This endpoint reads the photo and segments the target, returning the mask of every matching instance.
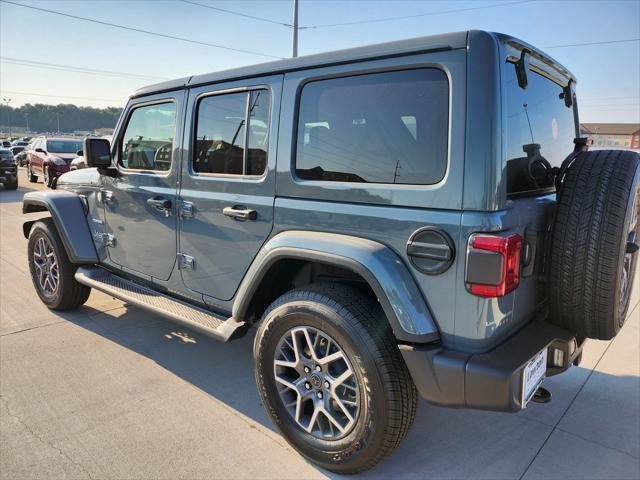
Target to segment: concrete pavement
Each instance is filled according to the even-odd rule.
[[[87,305],[73,313],[60,314],[49,311],[38,300],[30,281],[26,259],[26,242],[21,233],[20,201],[25,191],[44,186],[28,184],[22,169],[18,192],[0,191],[0,479],[52,478],[317,478],[336,477],[304,461],[275,430],[261,406],[253,378],[252,335],[225,345],[93,291]],[[582,365],[544,382],[554,395],[550,405],[534,404],[517,414],[445,409],[421,402],[416,421],[407,439],[392,456],[362,478],[634,478],[640,478],[640,306],[640,282],[636,282],[633,303],[635,308],[621,333],[611,342],[589,341]]]

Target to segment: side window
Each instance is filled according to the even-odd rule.
[[[152,171],[168,171],[171,165],[173,149],[173,138],[175,133],[176,119],[176,107],[174,102],[137,107],[133,110],[129,118],[121,143],[121,152],[118,162],[123,168]]]
[[[302,179],[347,182],[411,184],[435,184],[444,177],[447,165],[449,90],[447,77],[441,70],[430,68],[351,76],[310,82],[303,87],[299,104],[296,157],[296,175]]]
[[[265,170],[267,161],[270,96],[268,90],[256,90],[254,91],[215,95],[202,98],[197,105],[196,133],[192,163],[193,171],[199,173],[243,175],[261,175]]]

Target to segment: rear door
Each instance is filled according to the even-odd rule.
[[[272,230],[275,181],[276,136],[282,83],[281,75],[195,88],[190,91],[183,148],[186,156],[183,163],[180,199],[179,250],[183,261],[181,273],[185,285],[191,290],[219,300],[227,300],[232,298],[247,269]]]
[[[117,175],[103,176],[105,212],[110,260],[135,274],[159,280],[168,280],[175,263],[177,247],[176,228],[176,197],[179,174],[181,130],[185,92],[179,91],[134,100],[129,104],[122,126],[114,140],[112,152],[117,161]]]

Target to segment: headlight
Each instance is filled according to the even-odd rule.
[[[53,157],[52,160],[55,165],[65,165],[66,163],[62,158],[58,157]]]

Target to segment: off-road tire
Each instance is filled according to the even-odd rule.
[[[629,295],[622,295],[622,284],[624,261],[633,213],[640,205],[637,200],[640,181],[640,156],[632,151],[602,151],[581,152],[567,171],[558,195],[558,203],[553,225],[549,261],[549,303],[552,322],[584,337],[607,340],[613,338],[623,325],[629,305]],[[633,264],[630,273],[628,291],[632,290],[638,252],[629,257]]]
[[[59,311],[72,310],[77,308],[86,302],[91,292],[91,288],[77,282],[74,277],[78,266],[70,262],[61,239],[53,222],[49,217],[35,223],[31,229],[28,241],[28,259],[32,280],[36,291],[42,302],[50,309]],[[47,295],[40,286],[37,279],[36,268],[34,264],[34,250],[37,239],[44,235],[53,248],[58,265],[59,279],[59,284],[56,292],[51,295]]]
[[[267,412],[289,443],[307,459],[328,470],[344,474],[362,472],[374,466],[393,451],[403,440],[414,420],[417,406],[417,392],[392,334],[389,324],[376,300],[361,293],[356,289],[339,284],[322,283],[291,291],[278,298],[265,312],[254,343],[255,372],[258,389]],[[328,441],[315,437],[301,428],[286,410],[277,390],[274,371],[274,354],[277,344],[287,331],[302,325],[320,329],[336,340],[349,359],[356,374],[360,393],[360,408],[355,425],[344,438]]]
[[[37,183],[38,181],[38,176],[33,173],[32,168],[29,162],[27,162],[27,173],[28,179],[30,183]]]

